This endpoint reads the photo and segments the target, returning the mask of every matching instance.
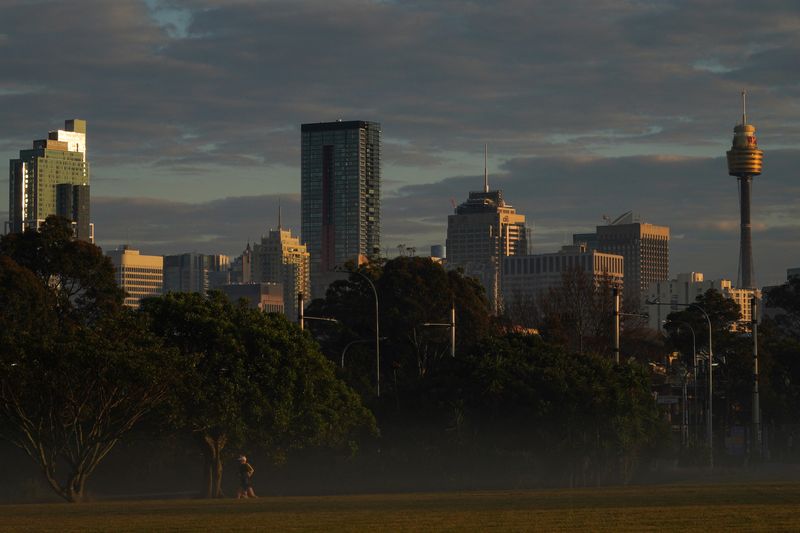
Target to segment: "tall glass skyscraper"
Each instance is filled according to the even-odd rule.
[[[357,262],[380,254],[380,123],[364,121],[339,121],[326,123],[302,124],[301,129],[301,237],[310,252],[312,297],[322,297],[335,269],[350,260]]]
[[[76,238],[93,242],[93,228],[90,223],[89,182],[89,167],[86,155],[86,120],[73,119],[65,121],[65,129],[49,132],[47,139],[33,140],[33,149],[21,150],[18,159],[10,160],[9,220],[6,231],[21,232],[28,228],[37,228],[50,215],[64,216],[72,221]]]

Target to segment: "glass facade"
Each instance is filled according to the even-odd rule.
[[[380,250],[380,128],[379,123],[360,121],[303,124],[301,128],[301,237],[310,252],[312,293],[317,296],[322,288],[324,274],[349,261],[378,255]]]
[[[48,139],[33,140],[33,148],[19,151],[19,158],[10,160],[9,185],[9,231],[20,232],[29,227],[36,228],[49,216],[59,214],[75,222],[76,237],[91,241],[89,198],[89,167],[86,156],[86,121],[74,119],[66,121],[65,130],[49,131]]]

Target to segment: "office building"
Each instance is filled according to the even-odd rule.
[[[528,254],[525,215],[518,214],[514,208],[504,200],[502,190],[489,190],[488,175],[485,167],[483,191],[470,191],[466,201],[456,207],[454,214],[448,216],[446,247],[448,268],[462,268],[465,274],[476,278],[482,283],[494,312],[499,312],[502,306],[501,297],[501,268],[504,257]]]
[[[381,177],[380,140],[381,132],[379,123],[362,121],[339,121],[325,123],[303,124],[301,128],[301,238],[310,255],[310,272],[312,297],[322,297],[329,283],[338,276],[334,271],[349,261],[359,263],[370,257],[378,257],[380,250],[380,191]]]
[[[800,267],[795,267],[797,268],[791,268],[787,269],[787,281],[794,277],[800,277]]]
[[[138,308],[141,299],[148,297],[157,297],[163,293],[163,257],[159,256],[141,255],[139,250],[131,249],[126,244],[105,254],[110,258],[115,269],[115,275],[118,286],[126,292],[124,304],[129,307]]]
[[[206,294],[208,290],[218,288],[222,285],[230,283],[230,260],[228,256],[223,254],[210,254],[187,253],[183,254],[164,256],[164,292],[193,292]]]
[[[585,242],[588,248],[596,247],[599,251],[620,255],[624,257],[625,286],[623,295],[626,306],[629,310],[639,310],[642,303],[642,295],[653,281],[661,281],[669,279],[669,248],[670,232],[669,227],[650,224],[636,220],[631,212],[627,212],[608,224],[596,227],[596,234],[576,234],[573,238],[573,242]]]
[[[695,303],[698,297],[713,289],[724,296],[733,300],[739,305],[741,315],[739,320],[731,328],[735,331],[749,331],[752,318],[752,298],[761,299],[761,291],[756,289],[739,288],[733,287],[732,282],[726,279],[714,280],[705,280],[703,273],[692,272],[678,274],[677,279],[652,282],[646,291],[645,302],[655,302],[651,304],[643,304],[648,316],[648,326],[653,329],[660,330],[670,313],[684,311],[688,304]],[[655,303],[671,305],[655,305]]]
[[[230,283],[236,284],[249,283],[252,281],[252,249],[248,241],[246,248],[241,255],[236,257],[231,263],[230,268]]]
[[[507,256],[502,258],[502,289],[504,302],[509,305],[534,301],[551,289],[561,287],[565,273],[573,271],[581,272],[591,277],[596,286],[604,282],[612,286],[624,286],[624,260],[622,256],[589,249],[586,245],[563,246],[559,252],[539,254]]]
[[[50,131],[46,139],[34,140],[32,149],[20,150],[18,159],[10,159],[9,186],[9,220],[6,225],[6,232],[21,232],[29,228],[38,228],[49,215],[60,215],[72,221],[76,238],[93,242],[93,226],[90,222],[89,184],[90,180],[89,166],[86,155],[86,120],[66,120],[64,130]]]
[[[285,312],[283,296],[284,292],[282,285],[278,283],[252,282],[253,283],[231,284],[224,285],[219,288],[233,303],[237,303],[240,299],[245,299],[250,307],[257,308],[263,312],[281,313]]]
[[[296,321],[298,316],[297,301],[297,293],[303,293],[305,301],[310,301],[310,258],[306,246],[300,243],[299,239],[291,234],[291,230],[284,230],[279,223],[277,230],[270,230],[267,235],[262,237],[260,243],[255,244],[252,251],[252,272],[251,279],[255,282],[269,282],[281,284],[284,290],[283,297],[284,306],[287,317],[292,321]]]

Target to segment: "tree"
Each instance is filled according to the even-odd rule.
[[[125,294],[116,284],[113,266],[98,247],[85,241],[74,239],[70,222],[62,217],[49,216],[38,231],[31,230],[7,235],[0,242],[0,254],[8,255],[19,265],[30,270],[47,288],[53,305],[59,316],[65,319],[86,321],[98,318],[103,314],[116,312],[122,304]]]
[[[337,360],[344,347],[353,340],[375,338],[374,294],[363,276],[373,281],[377,291],[380,309],[380,333],[386,339],[382,343],[382,376],[391,373],[398,383],[409,382],[425,376],[437,364],[450,353],[450,337],[447,327],[428,327],[426,323],[449,323],[452,305],[456,312],[456,347],[458,353],[465,352],[494,328],[488,302],[478,281],[465,276],[461,270],[448,270],[426,257],[401,256],[384,263],[374,262],[358,267],[358,273],[331,284],[324,300],[315,301],[309,309],[309,314],[334,317],[342,324],[338,331],[328,326],[320,326],[317,331],[326,337],[322,345],[330,358]],[[364,371],[374,376],[374,366],[365,366]],[[368,349],[369,344],[361,344],[361,351]],[[387,387],[394,387],[395,379]]]
[[[3,237],[0,247],[7,255],[0,256],[0,434],[22,449],[34,460],[55,492],[69,502],[82,501],[86,495],[86,482],[97,467],[125,434],[159,403],[171,385],[170,354],[143,329],[139,321],[120,306],[121,294],[115,285],[111,265],[92,245],[75,245],[65,222],[49,218],[42,232],[34,231]]]
[[[570,351],[606,355],[610,353],[614,303],[612,295],[612,284],[610,279],[597,280],[590,274],[578,269],[571,269],[562,273],[561,285],[552,288],[540,298],[539,304],[541,320],[540,330],[546,340],[565,346]]]
[[[246,446],[259,447],[280,463],[293,450],[309,446],[354,446],[358,431],[375,431],[374,419],[362,405],[356,394],[335,376],[333,366],[320,353],[315,343],[281,315],[267,314],[242,304],[232,305],[222,293],[213,290],[207,297],[193,293],[176,293],[143,301],[141,310],[148,317],[151,330],[180,352],[184,369],[183,385],[174,390],[170,417],[174,424],[197,437],[205,457],[205,481],[203,493],[208,497],[222,497],[223,460],[233,448]]]

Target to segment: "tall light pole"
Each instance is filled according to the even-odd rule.
[[[760,459],[762,446],[760,418],[759,385],[758,350],[758,339],[757,335],[758,321],[757,313],[758,307],[757,298],[752,297],[752,310],[751,314],[752,326],[753,348],[753,388],[752,411],[753,435],[753,453]]]
[[[693,426],[695,430],[695,441],[696,439],[697,407],[697,363],[696,340],[696,335],[694,330],[688,322],[680,321],[669,321],[666,323],[681,324],[689,328],[692,335],[692,351],[693,373],[693,394],[695,405]]]
[[[714,467],[713,435],[713,359],[712,336],[712,327],[709,315],[702,307],[697,304],[690,304],[686,307],[693,307],[699,310],[703,314],[707,321],[708,329],[708,409],[707,432],[707,438],[709,449],[709,465],[712,470]]]
[[[703,314],[707,321],[708,329],[708,394],[707,439],[709,450],[709,465],[712,470],[714,466],[713,439],[713,358],[712,335],[712,328],[710,318],[705,309],[698,304],[694,303],[689,304],[671,303],[662,303],[657,300],[653,301],[646,301],[647,305],[666,306],[677,306],[697,309]]]
[[[620,288],[618,284],[611,288],[614,302],[614,312],[613,314],[614,320],[613,343],[614,341],[613,351],[614,359],[616,364],[619,364],[620,360]]]
[[[367,281],[374,294],[375,310],[375,340],[376,362],[376,387],[377,397],[380,397],[380,342],[379,319],[379,303],[377,290],[372,280],[364,274],[356,270],[346,270],[346,272],[360,276]]]
[[[450,313],[451,317],[449,323],[426,323],[422,324],[423,326],[444,327],[449,328],[450,332],[450,337],[451,357],[455,358],[456,332],[456,317],[454,301],[451,305],[451,311]]]

